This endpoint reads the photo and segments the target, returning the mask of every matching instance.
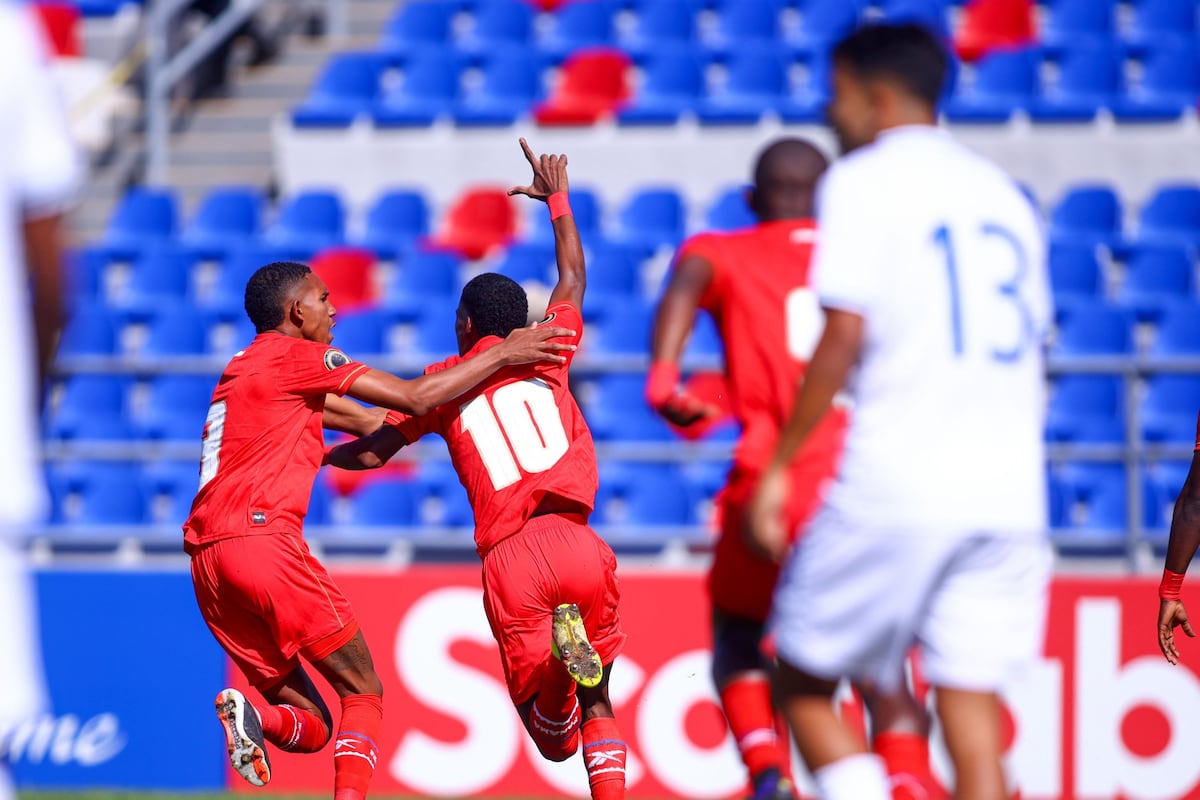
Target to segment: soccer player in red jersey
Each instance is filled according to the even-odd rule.
[[[253,342],[230,361],[214,391],[204,430],[199,490],[183,529],[199,609],[216,639],[268,704],[252,706],[238,690],[226,689],[217,696],[217,708],[233,766],[250,784],[265,785],[271,777],[264,739],[284,750],[315,753],[331,737],[332,717],[298,658],[304,656],[341,697],[342,714],[334,752],[334,800],[362,800],[379,754],[375,743],[382,720],[382,687],[350,604],[306,546],[301,528],[324,449],[322,425],[358,434],[377,428],[381,416],[342,397],[346,395],[386,408],[419,414],[454,398],[503,367],[537,361],[561,363],[573,346],[548,340],[575,334],[572,328],[524,329],[485,353],[435,375],[407,381],[356,362],[331,345],[335,311],[324,283],[303,264],[284,262],[263,266],[250,278],[245,291],[245,308],[258,333]]]
[[[352,470],[381,466],[400,448],[431,432],[443,436],[474,511],[476,548],[483,562],[484,609],[500,649],[503,670],[514,706],[543,757],[563,761],[582,747],[593,799],[618,800],[624,797],[626,748],[614,718],[607,688],[612,666],[626,639],[619,621],[615,555],[587,525],[598,484],[594,444],[584,418],[568,390],[568,364],[539,364],[502,370],[463,397],[428,414],[401,419],[393,416],[378,433],[331,449],[329,463]],[[522,138],[521,145],[534,171],[532,184],[509,191],[547,202],[553,223],[559,276],[542,324],[560,324],[580,332],[568,340],[577,344],[582,332],[581,304],[585,287],[584,258],[576,226],[567,203],[566,156],[534,156]],[[505,276],[488,272],[473,279],[463,290],[456,323],[460,355],[426,369],[434,375],[468,357],[490,352],[508,332],[524,324],[529,310],[524,289]]]
[[[787,737],[779,735],[761,643],[779,566],[752,553],[743,541],[745,510],[790,415],[798,383],[822,329],[821,311],[808,281],[809,258],[817,239],[813,203],[815,188],[828,163],[820,151],[804,140],[790,138],[774,141],[759,154],[747,200],[759,223],[730,233],[703,233],[686,240],[679,250],[656,318],[646,390],[647,402],[669,421],[685,428],[717,412],[681,385],[679,362],[699,308],[711,313],[722,337],[731,405],[742,430],[726,486],[718,497],[720,529],[709,576],[713,634],[713,680],[757,799],[793,797]],[[924,714],[909,697],[883,698],[865,690],[876,732],[874,743],[896,775],[928,773]],[[845,412],[837,408],[826,417],[794,461],[790,485],[795,487],[787,511],[789,529],[796,532],[818,508],[823,484],[834,474],[846,424]]]
[[[1180,627],[1188,637],[1196,637],[1181,597],[1180,592],[1185,573],[1200,544],[1200,418],[1198,418],[1195,451],[1191,466],[1176,501],[1171,523],[1163,576],[1159,586],[1160,606],[1158,617],[1158,639],[1161,651],[1171,664],[1177,664],[1180,657],[1174,639],[1174,627]]]

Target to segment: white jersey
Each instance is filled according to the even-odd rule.
[[[865,320],[863,351],[849,388],[854,402],[840,473],[827,495],[827,509],[850,523],[916,531],[986,532],[1017,535],[1043,532],[1046,526],[1043,430],[1044,400],[1044,343],[1051,316],[1044,239],[1038,215],[1012,179],[935,127],[910,126],[887,131],[873,144],[849,154],[828,171],[818,197],[820,244],[816,251],[814,284],[823,307],[859,313]]]
[[[7,385],[0,395],[0,414],[5,430],[5,453],[0,462],[0,530],[33,522],[45,509],[45,492],[39,455],[40,429],[35,380],[36,345],[28,295],[27,270],[22,237],[23,220],[63,212],[73,196],[81,168],[54,83],[47,69],[41,34],[25,6],[0,0],[0,316],[8,326],[0,340],[0,364],[4,365]]]

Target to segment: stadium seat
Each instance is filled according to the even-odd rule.
[[[129,190],[118,203],[111,216],[98,246],[102,247],[116,260],[131,260],[148,246],[162,243],[177,235],[177,210],[175,195],[167,190],[137,187]]]
[[[651,250],[664,246],[675,247],[683,240],[686,220],[686,212],[680,194],[672,188],[646,188],[634,194],[621,209],[618,219],[617,238],[621,241],[647,248]]]
[[[262,212],[264,200],[261,190],[255,187],[230,186],[213,189],[206,196],[182,233],[181,242],[201,258],[211,259],[224,257],[231,248],[248,243],[260,233]]]
[[[1054,242],[1050,247],[1048,261],[1050,281],[1056,307],[1063,310],[1073,303],[1095,301],[1103,295],[1103,284],[1101,270],[1097,257],[1096,246],[1090,244]]]
[[[110,264],[109,254],[101,247],[82,247],[67,250],[63,257],[64,276],[69,294],[75,302],[86,301],[90,302],[98,299],[105,284],[105,274]]]
[[[382,304],[389,312],[413,319],[430,306],[440,305],[457,306],[457,292],[459,285],[458,271],[462,260],[454,254],[446,251],[427,251],[415,250],[406,254],[385,287]]]
[[[651,309],[641,302],[630,302],[607,309],[598,324],[593,327],[593,335],[588,338],[587,347],[592,351],[613,354],[644,355],[649,346],[652,315]]]
[[[1193,297],[1195,293],[1195,271],[1192,252],[1181,247],[1154,245],[1137,246],[1126,264],[1125,277],[1117,296],[1117,301],[1122,305],[1133,310],[1142,320],[1156,319],[1168,303]]]
[[[1086,39],[1104,39],[1112,37],[1114,30],[1114,0],[1055,0],[1048,8],[1048,14],[1040,26],[1039,37],[1044,46],[1058,48],[1073,46]]]
[[[294,126],[303,128],[314,127],[347,127],[359,117],[369,115],[380,94],[383,75],[389,64],[388,56],[380,53],[350,53],[338,53],[330,58],[304,100],[292,110],[291,118]]]
[[[454,202],[446,214],[441,228],[430,240],[435,247],[448,248],[471,260],[481,259],[496,247],[504,245],[512,239],[515,233],[517,220],[515,207],[506,190],[498,188],[477,188],[468,190]]]
[[[613,44],[614,34],[613,18],[619,8],[606,0],[575,0],[560,7],[550,18],[552,22],[538,39],[538,49],[559,62],[568,55],[583,48],[607,46]]]
[[[1121,121],[1167,121],[1177,119],[1197,107],[1197,93],[1200,89],[1200,57],[1195,39],[1168,39],[1151,47],[1143,58],[1138,79],[1127,85],[1125,94],[1119,98],[1113,109],[1116,118]]]
[[[1064,375],[1053,383],[1046,419],[1046,440],[1052,442],[1082,442],[1119,443],[1124,441],[1124,383],[1120,377],[1104,375]]]
[[[613,50],[593,49],[573,53],[562,63],[557,82],[550,96],[533,108],[533,115],[539,125],[588,125],[614,116],[630,94],[628,74],[632,64],[623,53]]]
[[[416,523],[416,484],[410,479],[385,478],[366,483],[351,499],[349,523],[356,526],[374,527],[411,526]]]
[[[204,308],[224,313],[229,317],[244,317],[244,299],[247,282],[259,268],[273,262],[288,260],[289,254],[285,251],[259,241],[254,244],[235,248],[222,260],[214,282],[207,292],[198,297],[199,305]]]
[[[449,44],[451,36],[453,19],[458,10],[455,3],[438,0],[418,0],[399,5],[385,27],[379,46],[379,50],[404,54],[425,46]]]
[[[816,50],[800,56],[794,67],[789,69],[790,88],[779,108],[780,117],[784,123],[826,124],[826,107],[832,95],[832,75],[829,54],[826,50]]]
[[[494,266],[493,270],[522,284],[538,283],[548,286],[553,285],[555,273],[555,252],[552,244],[545,242],[534,242],[513,245],[507,248]]]
[[[100,18],[111,17],[118,13],[122,8],[132,5],[142,5],[141,0],[73,0],[79,9],[82,16],[86,18]]]
[[[1031,106],[1031,114],[1036,121],[1057,122],[1091,122],[1101,108],[1112,108],[1121,92],[1124,55],[1118,44],[1110,40],[1091,41],[1086,38],[1064,47],[1058,62],[1057,82],[1043,86],[1040,95]],[[1108,0],[1084,0],[1088,3],[1104,4]]]
[[[571,209],[582,243],[586,246],[600,236],[602,212],[599,196],[593,189],[572,186],[570,190],[570,201]],[[534,205],[526,219],[529,225],[523,237],[526,241],[541,244],[552,244],[554,240],[553,224],[544,208]]]
[[[257,333],[252,323],[244,314],[230,318],[223,318],[218,315],[211,320],[208,335],[208,354],[223,359],[229,359],[237,352],[250,345],[256,337]]]
[[[458,353],[458,344],[455,329],[456,308],[452,306],[427,307],[418,318],[415,341],[415,354],[429,363],[439,362],[450,356]]]
[[[103,374],[81,374],[68,377],[51,396],[56,401],[51,404],[47,430],[49,436],[56,439],[71,439],[80,438],[79,434],[88,419],[94,417],[123,419],[131,384],[126,376]]]
[[[197,463],[192,461],[178,462],[152,462],[145,466],[140,477],[140,484],[144,502],[146,523],[171,526],[173,534],[185,522],[198,489],[199,480]]]
[[[959,57],[968,62],[977,60],[988,53],[1027,46],[1035,39],[1036,6],[1033,0],[975,0],[965,5],[954,41],[955,49]]]
[[[625,464],[601,470],[601,490],[597,498],[597,511],[601,524],[612,526],[680,526],[693,524],[695,515],[693,498],[689,487],[674,465],[642,465]]]
[[[1170,304],[1165,307],[1157,325],[1155,336],[1148,350],[1150,356],[1200,356],[1200,305],[1194,300],[1181,300]]]
[[[354,359],[370,361],[374,357],[386,351],[385,338],[386,317],[384,313],[376,310],[361,310],[353,312],[341,313],[336,316],[335,325],[332,331],[334,344]]]
[[[1132,4],[1132,16],[1128,29],[1124,35],[1125,40],[1136,49],[1150,49],[1173,39],[1196,36],[1197,30],[1197,8],[1194,0],[1139,0]]]
[[[688,340],[684,355],[684,359],[701,357],[708,358],[723,354],[723,344],[715,322],[709,313],[701,313],[696,316],[692,333]]]
[[[1200,246],[1200,185],[1186,184],[1167,184],[1161,186],[1140,210],[1136,239],[1140,243],[1177,244]]]
[[[328,288],[330,300],[339,312],[350,311],[375,303],[375,292],[372,276],[375,260],[374,252],[366,249],[351,247],[336,247],[323,250],[315,254],[310,263],[311,268],[324,282]]]
[[[1188,462],[1161,462],[1144,471],[1144,498],[1145,515],[1144,524],[1153,542],[1164,543],[1172,520],[1175,503],[1189,468]]]
[[[705,229],[720,231],[730,231],[756,224],[756,218],[746,202],[747,186],[733,186],[721,191],[714,199],[705,212]]]
[[[58,356],[107,355],[117,352],[119,326],[117,315],[103,306],[93,303],[75,309],[65,327],[59,343],[57,352]]]
[[[725,79],[721,86],[708,92],[698,105],[697,112],[701,122],[711,124],[748,124],[757,122],[763,115],[777,110],[788,90],[788,82],[785,61],[775,48],[762,46],[733,52],[725,66]]]
[[[300,260],[308,260],[317,250],[342,244],[344,234],[344,213],[341,201],[336,193],[329,191],[312,190],[300,192],[285,202],[279,211],[277,217],[266,233],[265,240],[270,246],[278,248]]]
[[[195,442],[197,458],[208,411],[217,379],[215,375],[168,375],[157,376],[150,381],[144,407],[135,419],[136,428],[141,436],[152,439],[163,439]]]
[[[825,52],[856,27],[867,5],[863,0],[842,0],[836,3],[825,0],[801,0],[796,4],[799,15],[799,26],[786,32],[785,42],[799,53]]]
[[[92,469],[84,479],[70,483],[62,490],[63,495],[74,497],[77,502],[64,502],[61,506],[63,522],[76,525],[136,525],[144,522],[145,512],[143,497],[136,470],[132,468],[114,468],[114,465],[105,464],[102,469]]]
[[[138,352],[142,356],[174,357],[179,356],[200,356],[208,351],[210,320],[191,305],[166,305],[155,314],[147,326],[145,338]]]
[[[509,52],[500,51],[484,58],[481,80],[464,93],[453,111],[455,123],[460,126],[506,126],[527,114],[529,109],[542,95],[541,63],[539,55],[523,51]]]
[[[400,71],[397,84],[384,90],[383,95],[374,109],[374,122],[377,127],[399,127],[428,126],[440,117],[450,114],[458,94],[462,61],[459,55],[448,49],[418,51],[405,61]]]
[[[1054,348],[1057,355],[1131,355],[1134,351],[1133,329],[1135,318],[1130,311],[1098,303],[1090,304],[1078,303],[1067,312],[1060,326]]]
[[[110,298],[110,306],[124,310],[150,314],[165,304],[179,304],[190,296],[191,274],[197,259],[191,251],[174,246],[159,245],[146,249],[137,259],[130,270],[126,284],[116,297]]]
[[[696,37],[695,19],[698,5],[692,0],[648,0],[639,4],[635,12],[634,24],[625,32],[621,33],[618,44],[635,57],[640,58],[659,48],[691,43]]]
[[[388,260],[396,259],[400,252],[409,248],[429,232],[429,210],[424,195],[418,190],[397,190],[386,191],[379,196],[367,211],[363,236],[355,243],[374,251],[378,258]]]
[[[1066,193],[1052,212],[1050,223],[1050,236],[1052,240],[1106,245],[1111,248],[1121,242],[1122,213],[1121,202],[1111,186],[1096,184],[1077,185]]]
[[[470,505],[466,492],[449,462],[436,462],[426,461],[421,464],[421,468],[415,480],[419,498],[416,508],[416,524],[441,527],[474,527],[474,512]]]
[[[600,241],[591,247],[587,254],[587,303],[629,302],[640,296],[640,281],[641,253],[638,248]]]
[[[642,67],[644,79],[636,94],[616,115],[620,124],[666,124],[676,122],[681,115],[692,110],[704,90],[704,75],[700,55],[694,48],[664,48],[651,53]]]
[[[1197,410],[1200,406],[1200,376],[1175,374],[1154,374],[1147,381],[1147,389],[1140,408],[1143,436],[1147,442],[1164,442],[1180,444],[1195,443]]]
[[[905,23],[918,23],[936,33],[943,38],[949,38],[948,12],[949,8],[949,0],[879,0],[878,4],[884,21],[894,24]]]
[[[972,80],[964,79],[962,71],[954,94],[944,106],[945,115],[953,122],[980,122],[987,123],[1007,121],[1015,111],[1028,111],[1037,93],[1040,54],[1035,48],[1027,47],[1018,49],[998,51],[983,56],[967,74]]]
[[[455,43],[459,50],[474,57],[478,57],[497,52],[524,48],[532,39],[534,12],[529,4],[518,0],[481,0],[475,7],[472,16],[473,25]]]
[[[781,37],[780,22],[780,6],[773,0],[732,0],[720,4],[716,10],[715,24],[711,30],[701,30],[702,42],[713,53],[726,54],[743,51],[779,41]]]

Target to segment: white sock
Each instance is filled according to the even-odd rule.
[[[886,773],[882,760],[873,754],[862,753],[837,760],[815,771],[813,775],[821,800],[890,800],[891,792]]]

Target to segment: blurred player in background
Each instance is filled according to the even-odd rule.
[[[332,717],[298,658],[305,657],[341,697],[342,712],[334,752],[334,800],[362,800],[378,759],[376,743],[382,720],[382,687],[351,606],[303,540],[302,527],[313,483],[324,454],[322,427],[363,435],[379,426],[383,413],[344,399],[344,394],[389,409],[420,413],[456,397],[502,367],[538,361],[563,362],[557,351],[574,348],[548,339],[574,333],[566,328],[522,329],[479,356],[441,373],[407,381],[356,362],[331,345],[335,313],[326,285],[305,265],[283,261],[262,267],[247,281],[245,308],[258,333],[252,344],[232,358],[214,392],[204,431],[199,490],[183,530],[200,612],[217,640],[269,705],[252,706],[235,688],[222,691],[215,701],[233,766],[250,784],[265,785],[271,777],[264,739],[287,751],[314,752],[324,747],[332,730]]]
[[[1174,639],[1174,627],[1181,627],[1187,636],[1196,637],[1181,599],[1180,592],[1186,571],[1200,545],[1200,463],[1200,419],[1198,419],[1195,452],[1191,466],[1176,501],[1172,518],[1163,576],[1159,586],[1160,607],[1158,617],[1158,639],[1161,651],[1171,664],[1177,664],[1180,659]]]
[[[460,400],[422,416],[394,419],[374,435],[332,449],[328,462],[351,470],[382,466],[397,450],[431,432],[443,436],[475,513],[477,551],[483,561],[484,608],[498,645],[510,696],[533,741],[546,759],[563,762],[581,747],[594,800],[619,800],[624,797],[626,751],[607,691],[612,666],[625,641],[618,614],[619,597],[614,552],[587,525],[599,482],[592,436],[568,388],[568,365],[542,364],[502,371]],[[509,191],[547,202],[554,230],[559,277],[542,324],[562,324],[579,332],[569,340],[577,343],[582,335],[581,307],[586,281],[583,251],[569,206],[566,156],[535,156],[522,138],[521,145],[533,169],[533,184]],[[473,279],[463,290],[455,325],[461,357],[491,352],[506,333],[525,323],[528,300],[520,285],[505,276],[488,272]],[[426,369],[433,375],[461,361],[460,356]]]
[[[655,323],[646,393],[648,403],[670,422],[685,427],[706,421],[716,411],[688,393],[681,383],[679,363],[699,308],[710,312],[716,320],[724,346],[727,378],[733,409],[742,429],[727,485],[718,498],[721,527],[709,576],[713,639],[713,679],[735,741],[750,776],[754,798],[791,798],[795,792],[787,776],[790,753],[788,737],[777,735],[767,661],[760,648],[779,565],[748,550],[743,531],[746,506],[767,464],[791,409],[821,327],[821,314],[809,280],[809,259],[817,237],[812,195],[828,163],[819,149],[801,139],[787,138],[770,143],[759,155],[747,201],[759,224],[729,233],[704,233],[691,238],[680,247]],[[862,692],[870,709],[875,747],[901,783],[928,781],[927,725],[923,711],[903,692],[894,697],[877,697],[870,690]],[[785,512],[787,530],[795,535],[811,517],[837,464],[846,423],[845,411],[837,407],[829,412],[789,465],[790,494]]]
[[[958,798],[998,800],[1007,796],[1002,766],[999,691],[1017,670],[1037,657],[1041,644],[1052,555],[1046,536],[1043,428],[1044,338],[1051,318],[1043,236],[1037,214],[1012,179],[935,127],[935,108],[946,77],[946,55],[934,35],[916,25],[864,26],[833,50],[834,92],[828,115],[846,154],[824,177],[818,198],[821,239],[813,264],[814,284],[826,322],[789,421],[751,503],[751,541],[764,553],[781,559],[788,546],[787,507],[794,456],[817,430],[838,392],[849,385],[854,403],[839,472],[819,513],[791,551],[775,594],[771,627],[780,663],[774,686],[802,753],[824,799],[879,800],[890,796],[884,769],[837,716],[830,701],[841,677],[870,681],[886,691],[897,688],[905,655],[919,642],[924,676],[937,691],[937,712],[955,771]]]
[[[40,450],[40,402],[64,317],[64,284],[62,270],[62,216],[73,199],[81,174],[81,166],[40,45],[41,35],[23,4],[0,1],[0,282],[0,299],[11,328],[2,345],[7,385],[0,402],[6,424],[5,457],[0,463],[0,637],[0,680],[5,688],[0,703],[0,733],[31,719],[44,707],[45,698],[33,592],[26,573],[23,556],[11,541],[42,518],[47,506]],[[6,765],[0,760],[0,798],[12,797],[13,790]]]

